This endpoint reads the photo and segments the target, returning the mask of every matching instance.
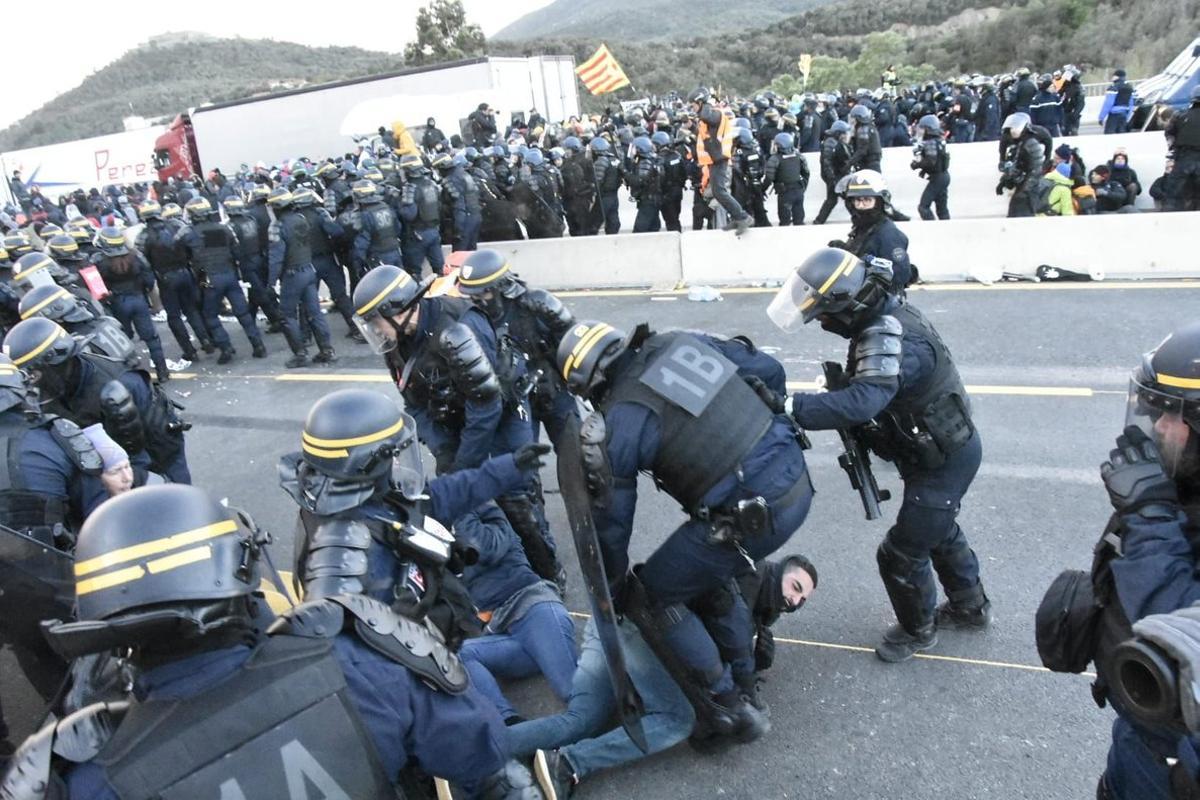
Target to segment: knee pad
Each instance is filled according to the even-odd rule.
[[[890,534],[880,544],[877,550],[877,561],[879,569],[882,575],[893,577],[910,583],[911,576],[917,572],[924,563],[924,559],[916,559],[901,552],[889,540]]]

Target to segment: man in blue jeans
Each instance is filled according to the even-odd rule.
[[[485,635],[465,641],[460,654],[476,688],[494,703],[508,724],[521,721],[520,716],[503,694],[496,680],[522,678],[543,674],[557,697],[565,703],[570,698],[577,660],[574,626],[553,582],[541,579],[530,566],[519,538],[498,506],[490,502],[454,522],[455,539],[477,550],[478,560],[465,569],[463,576],[472,600],[486,622]]]

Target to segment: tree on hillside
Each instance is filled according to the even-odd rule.
[[[480,26],[467,23],[465,12],[461,0],[434,0],[431,4],[419,10],[416,21],[416,41],[406,46],[404,53],[405,61],[411,65],[427,65],[484,55],[486,42]]]

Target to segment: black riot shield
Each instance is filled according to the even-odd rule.
[[[605,656],[619,716],[624,729],[634,743],[645,753],[649,751],[640,720],[644,712],[642,701],[627,672],[615,611],[591,513],[591,504],[583,468],[579,419],[572,414],[564,426],[555,445],[559,486],[568,517],[583,578],[591,602],[593,618]]]
[[[38,647],[46,647],[38,623],[44,619],[71,619],[74,600],[73,555],[0,524],[0,643],[15,643]]]

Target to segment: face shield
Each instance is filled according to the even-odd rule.
[[[374,353],[380,355],[385,354],[395,349],[397,345],[397,335],[390,321],[377,313],[365,319],[359,316],[354,317],[355,323]]]
[[[821,306],[821,298],[816,289],[810,285],[797,273],[793,272],[769,304],[767,314],[775,325],[786,332],[794,332],[817,316]]]
[[[416,500],[425,496],[426,483],[420,446],[414,433],[393,452],[391,473],[393,485],[409,500]],[[411,426],[411,430],[415,431],[415,422],[405,414],[404,422],[406,426]]]
[[[1166,474],[1173,479],[1195,475],[1200,471],[1200,453],[1195,434],[1185,417],[1185,401],[1177,395],[1169,394],[1140,382],[1137,375],[1130,380],[1125,426],[1137,426],[1156,444]]]

